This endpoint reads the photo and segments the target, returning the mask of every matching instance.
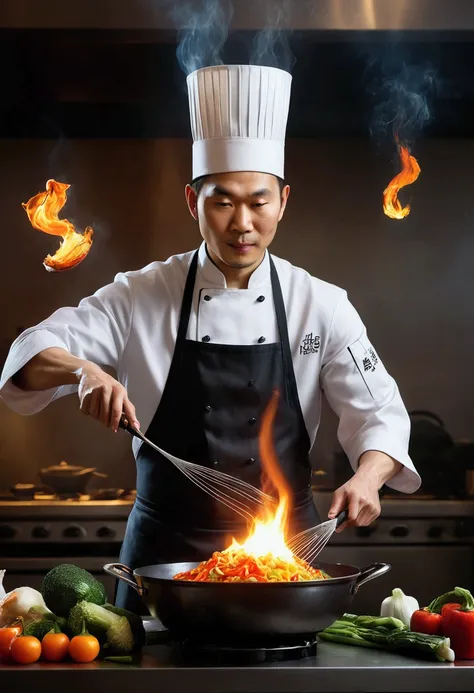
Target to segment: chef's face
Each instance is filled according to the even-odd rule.
[[[273,239],[279,222],[283,216],[289,192],[289,185],[281,189],[278,179],[273,175],[255,172],[234,172],[205,177],[198,194],[190,185],[186,186],[186,198],[191,213],[198,222],[201,234],[213,259],[221,268],[252,269],[259,265],[266,249]]]

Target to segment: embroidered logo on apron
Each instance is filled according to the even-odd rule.
[[[317,335],[313,337],[313,333],[308,333],[304,338],[300,346],[300,355],[308,355],[312,353],[317,353],[320,348],[320,336]]]

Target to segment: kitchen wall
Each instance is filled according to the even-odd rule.
[[[290,140],[287,144],[287,178],[292,186],[290,202],[272,251],[324,279],[344,287],[365,321],[371,337],[391,373],[396,377],[408,408],[429,408],[438,413],[456,438],[473,438],[474,387],[474,247],[473,176],[474,142],[470,140],[436,140],[420,144],[415,151],[423,170],[419,180],[403,197],[413,202],[412,214],[403,221],[388,220],[381,211],[381,192],[397,168],[397,163],[368,140]],[[185,206],[183,189],[190,173],[191,149],[188,140],[154,140],[0,141],[2,247],[0,343],[2,361],[17,331],[40,320],[62,305],[75,303],[112,279],[117,271],[140,268],[150,261],[195,248],[201,237]],[[108,473],[110,485],[128,487],[134,485],[134,464],[127,433],[112,434],[78,412],[75,396],[59,400],[36,417],[17,416],[0,401],[0,487],[37,480],[38,468],[64,459],[72,463],[97,466]],[[42,189],[49,176],[74,184],[62,215],[74,220],[81,231],[87,223],[95,227],[95,242],[88,259],[69,273],[49,274],[42,265],[43,257],[57,248],[57,240],[32,229],[20,204]],[[336,420],[331,412],[326,412],[314,456],[315,465],[330,470],[335,441]],[[182,412],[183,428],[186,424],[186,412]]]

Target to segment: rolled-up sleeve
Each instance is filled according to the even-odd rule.
[[[368,338],[364,323],[344,293],[334,312],[321,372],[321,385],[330,406],[339,418],[338,438],[355,472],[357,468],[361,455],[370,450],[381,451],[401,463],[405,467],[386,485],[401,492],[412,493],[419,488],[421,480],[408,453],[410,433],[410,420],[394,379],[390,376]]]
[[[102,288],[93,295],[82,300],[77,307],[65,307],[58,310],[40,324],[25,331],[13,342],[3,369],[0,381],[0,396],[10,408],[20,414],[27,415],[39,412],[52,401],[77,390],[77,386],[70,385],[39,391],[25,391],[13,385],[12,378],[30,359],[47,348],[56,347],[63,348],[79,358],[91,361],[102,367],[110,367],[117,370],[129,335],[132,318],[133,302],[128,277],[124,274],[118,274],[113,283]]]

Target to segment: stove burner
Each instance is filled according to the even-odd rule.
[[[258,641],[241,641],[215,644],[186,640],[177,644],[178,653],[187,663],[220,665],[239,664],[255,664],[301,660],[317,655],[317,638],[313,635],[299,637],[287,638],[282,642],[280,638],[272,642],[267,640],[263,643]]]

